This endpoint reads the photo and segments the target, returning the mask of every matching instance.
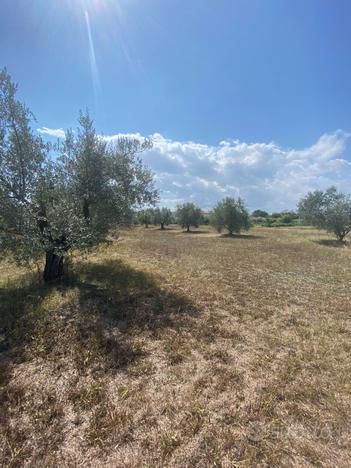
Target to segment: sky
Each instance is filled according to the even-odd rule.
[[[206,210],[225,196],[242,196],[250,209],[260,208],[272,211],[294,208],[299,198],[309,191],[334,185],[347,193],[351,192],[351,27],[351,1],[347,0],[0,0],[0,67],[5,66],[19,86],[19,94],[36,116],[35,128],[45,138],[62,137],[67,128],[75,127],[79,110],[88,108],[99,133],[112,142],[120,133],[152,138],[154,147],[142,156],[145,163],[154,171],[156,183],[161,192],[161,204],[173,207],[184,201],[193,201]]]

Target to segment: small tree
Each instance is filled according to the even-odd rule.
[[[250,220],[248,211],[245,207],[244,202],[240,198],[236,199],[228,197],[218,203],[214,209],[211,222],[214,227],[220,232],[224,229],[227,229],[230,235],[233,235],[233,233],[240,233],[241,230],[248,230],[250,227]]]
[[[182,228],[186,228],[187,232],[190,232],[190,226],[198,227],[201,219],[201,209],[193,203],[185,203],[177,207],[176,215],[178,224],[182,225]]]
[[[292,223],[299,218],[299,215],[293,211],[283,211],[281,214],[280,218],[280,222],[284,224],[290,224]]]
[[[12,253],[19,263],[38,261],[45,255],[44,281],[49,281],[63,275],[64,256],[72,249],[82,249],[95,245],[104,239],[110,228],[131,221],[132,209],[145,203],[153,203],[157,197],[151,172],[144,167],[138,157],[138,153],[150,147],[150,143],[132,139],[122,138],[112,145],[107,145],[96,134],[90,116],[80,114],[78,132],[67,131],[65,142],[55,150],[55,163],[50,157],[50,147],[30,129],[33,116],[27,107],[15,98],[17,87],[5,69],[0,75],[0,249]]]
[[[298,207],[300,216],[302,220],[320,229],[323,229],[334,234],[341,243],[351,230],[351,200],[350,196],[337,191],[336,187],[332,186],[324,192],[319,190],[313,192],[309,192],[299,203]]]
[[[140,223],[146,227],[144,228],[148,228],[150,224],[154,224],[154,209],[150,208],[146,208],[148,209],[140,210],[138,218]]]
[[[164,207],[162,208],[156,208],[154,211],[154,224],[160,224],[162,230],[166,227],[164,226],[171,224],[172,220],[172,213],[170,209]]]
[[[200,222],[201,225],[206,225],[206,226],[210,225],[210,222],[211,214],[207,212],[206,213],[202,212]]]
[[[263,210],[260,209],[256,209],[258,210],[253,211],[251,215],[252,217],[257,218],[265,218],[269,216],[269,213]]]

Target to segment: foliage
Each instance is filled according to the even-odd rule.
[[[287,224],[292,223],[294,220],[299,218],[298,213],[286,211],[281,213],[280,219],[282,223]]]
[[[107,145],[95,132],[92,121],[87,113],[79,116],[79,127],[75,133],[71,130],[67,131],[65,141],[61,146],[54,148],[44,143],[40,137],[35,135],[31,127],[33,116],[27,107],[16,99],[17,86],[12,81],[7,71],[0,71],[0,207],[1,217],[0,248],[10,251],[19,263],[40,259],[44,253],[53,261],[59,257],[61,266],[63,257],[71,248],[80,249],[94,245],[103,239],[111,227],[130,222],[133,207],[154,202],[157,197],[157,193],[153,185],[153,177],[151,172],[143,166],[138,154],[151,146],[150,142],[125,138],[121,138],[114,144]],[[56,159],[50,158],[53,151]]]
[[[351,200],[350,196],[337,191],[336,187],[332,186],[324,192],[320,190],[310,192],[300,201],[298,206],[300,215],[303,220],[320,229],[324,229],[334,234],[339,241],[343,241],[346,236],[351,230]]]
[[[274,213],[270,216],[266,217],[263,225],[266,227],[279,227],[294,226],[301,225],[301,221],[299,218],[299,214],[292,211],[285,211],[278,213]]]
[[[280,212],[273,212],[270,217],[273,218],[277,219],[280,218],[281,214]]]
[[[159,224],[161,227],[163,230],[165,225],[166,226],[172,223],[172,220],[173,216],[171,210],[168,208],[164,207],[162,208],[158,208],[154,209],[153,216],[153,224]]]
[[[254,211],[253,211],[251,215],[252,217],[257,218],[265,218],[269,216],[269,213],[263,210],[258,209]]]
[[[244,204],[243,200],[239,198],[237,200],[228,197],[217,203],[213,211],[211,222],[214,227],[220,232],[226,228],[231,236],[234,233],[240,233],[241,230],[248,230],[250,227],[250,221],[249,214]]]
[[[201,209],[193,203],[185,203],[178,206],[176,213],[177,221],[182,227],[187,229],[187,232],[189,232],[191,226],[198,227],[200,223],[201,219]]]
[[[150,224],[153,224],[154,222],[154,210],[151,208],[147,208],[145,209],[144,209],[139,212],[137,217],[140,224],[145,225],[146,228],[148,228]]]
[[[210,225],[211,221],[211,214],[207,212],[208,213],[203,213],[202,211],[200,222],[201,225],[206,225],[206,226]]]

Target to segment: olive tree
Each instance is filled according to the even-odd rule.
[[[224,229],[228,230],[229,235],[233,235],[235,233],[240,233],[241,230],[248,230],[250,227],[250,217],[242,199],[236,199],[228,197],[217,203],[213,211],[211,219],[211,224],[220,232]]]
[[[325,191],[317,190],[313,192],[309,192],[305,197],[301,199],[298,205],[299,215],[303,221],[319,229],[323,229],[334,234],[341,243],[351,230],[351,200],[350,196],[337,191],[336,187],[332,186]]]
[[[95,245],[104,239],[111,227],[131,221],[133,208],[148,203],[153,203],[157,198],[157,192],[154,188],[152,174],[142,163],[138,153],[150,147],[151,142],[122,138],[113,144],[108,144],[96,134],[89,114],[80,114],[78,131],[67,131],[64,143],[53,149],[33,132],[31,125],[34,117],[28,108],[16,98],[17,87],[6,70],[1,70],[0,78],[0,250],[11,253],[19,263],[38,261],[45,255],[44,281],[48,281],[63,275],[64,257],[71,249],[82,249]]]
[[[138,217],[139,222],[147,228],[149,227],[149,225],[154,223],[154,210],[151,208],[146,208],[148,209],[144,209],[139,212]]]
[[[170,209],[164,207],[162,208],[156,208],[154,211],[154,218],[153,220],[154,224],[159,224],[161,228],[161,230],[164,230],[165,226],[171,224],[172,220],[172,213]]]
[[[177,222],[184,228],[186,228],[187,232],[190,232],[190,226],[198,227],[201,220],[202,213],[200,208],[193,203],[188,202],[178,206],[176,212]]]

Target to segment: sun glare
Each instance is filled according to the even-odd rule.
[[[95,104],[97,104],[98,95],[100,87],[100,83],[99,74],[96,58],[94,43],[91,30],[90,19],[88,10],[86,9],[84,13],[85,17],[86,26],[88,39],[89,54],[91,73],[92,81],[94,92]]]

